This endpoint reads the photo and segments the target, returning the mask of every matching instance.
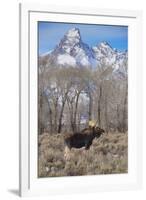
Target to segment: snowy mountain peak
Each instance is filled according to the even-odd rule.
[[[102,49],[106,49],[107,51],[111,50],[109,51],[114,51],[110,44],[108,42],[104,41],[100,43],[97,45],[97,48]]]
[[[65,35],[68,39],[70,39],[75,38],[80,40],[81,39],[80,30],[77,28],[73,28],[69,30],[68,31]]]
[[[57,64],[61,65],[76,66],[74,67],[78,66],[79,67],[88,66],[88,67],[92,65],[91,62],[94,63],[93,58],[91,57],[93,57],[91,48],[89,48],[89,46],[82,41],[80,31],[78,28],[73,28],[69,30],[68,30],[62,39],[59,44],[54,50],[51,54],[55,55]]]
[[[59,44],[56,48],[55,51],[58,55],[58,53],[65,54],[63,53],[71,54],[72,51],[75,46],[80,46],[81,41],[82,43],[79,29],[75,28],[73,28],[67,31],[67,32],[61,40]]]
[[[106,45],[108,45],[110,44],[106,41],[105,41],[100,42]]]
[[[69,67],[69,66],[82,68],[83,67],[87,67],[92,69],[96,69],[98,67],[105,67],[112,66],[113,70],[113,73],[117,73],[124,76],[127,74],[127,68],[126,64],[128,57],[128,53],[125,51],[119,51],[116,49],[112,48],[112,47],[107,41],[103,41],[93,47],[89,47],[88,44],[84,43],[81,38],[80,30],[77,28],[73,28],[68,30],[60,41],[60,42],[52,52],[46,56],[48,56],[48,61],[56,65],[64,67]],[[41,58],[43,59],[43,55]]]

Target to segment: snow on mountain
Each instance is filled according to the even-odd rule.
[[[81,37],[79,29],[75,28],[73,28],[69,30],[64,36],[51,54],[54,58],[54,63],[60,65],[66,65],[73,66],[86,67],[84,66],[91,67],[95,62],[96,64],[96,59],[94,59],[91,48],[86,44],[83,42]]]
[[[58,55],[57,60],[58,64],[63,65],[75,66],[76,65],[76,61],[75,58],[70,55],[66,53],[67,54]]]
[[[128,72],[127,64],[128,58],[128,52],[126,51],[124,52],[118,52],[116,57],[116,61],[113,65],[113,70],[114,68],[113,72],[118,76],[123,77],[127,76]]]
[[[120,76],[121,76],[125,77],[127,74],[127,67],[126,63],[128,59],[128,55],[126,51],[121,52],[114,48],[114,49],[106,42],[101,42],[101,43],[94,47],[92,47],[93,52],[94,56],[98,61],[98,66],[100,67],[104,66],[109,67],[107,66],[112,66],[113,70],[113,73],[118,74],[119,72]]]
[[[116,58],[116,54],[115,52],[110,45],[106,42],[101,42],[100,44],[95,47],[92,48],[94,55],[94,56],[100,63],[101,64],[105,64],[105,63],[110,65],[111,64],[114,62],[115,62]]]
[[[50,51],[44,53],[39,56],[42,57],[49,55],[53,50],[50,50]]]
[[[72,28],[67,32],[56,47],[55,49],[48,53],[44,54],[45,60],[47,56],[49,61],[50,59],[52,63],[59,66],[66,66],[78,67],[82,68],[83,67],[87,67],[92,69],[96,69],[98,67],[108,66],[112,66],[114,74],[121,77],[125,77],[127,74],[127,67],[126,62],[128,58],[128,54],[125,50],[121,52],[114,48],[113,48],[105,41],[102,42],[96,46],[92,47],[90,47],[82,41],[80,30],[77,28]],[[43,56],[41,56],[41,59],[43,59]]]

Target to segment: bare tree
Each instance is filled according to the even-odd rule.
[[[113,74],[113,67],[104,65],[93,70],[89,68],[83,68],[67,66],[68,67],[57,67],[50,65],[44,61],[46,63],[40,64],[45,67],[43,69],[39,75],[39,96],[38,100],[39,108],[39,119],[38,117],[39,122],[40,132],[47,126],[50,133],[61,133],[64,129],[62,128],[67,125],[69,131],[75,132],[80,129],[82,125],[82,120],[81,122],[83,116],[88,116],[87,121],[94,119],[98,120],[98,125],[104,128],[107,132],[111,129],[116,130],[123,132],[127,131],[127,121],[128,87],[127,79],[123,77],[118,79],[115,78]]]

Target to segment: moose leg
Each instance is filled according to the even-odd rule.
[[[92,141],[90,141],[85,144],[85,148],[87,151],[90,147],[92,143]]]
[[[71,149],[67,146],[65,146],[64,155],[64,159],[67,160],[65,161],[70,160],[70,153]]]

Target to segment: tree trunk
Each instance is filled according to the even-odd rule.
[[[108,118],[107,105],[107,97],[105,97],[105,124],[107,134],[109,130],[108,123]]]
[[[58,133],[61,133],[62,129],[62,120],[64,108],[66,100],[67,99],[65,99],[62,104],[62,107],[60,112],[59,121],[58,129]]]
[[[73,132],[74,132],[74,128],[73,115],[73,104],[72,106],[73,102],[69,99],[67,99],[68,108],[69,108],[70,121],[70,125]]]
[[[78,104],[80,93],[79,91],[76,98],[76,100],[75,107],[73,120],[74,126],[74,132],[78,131],[77,130],[76,118],[77,114]]]
[[[71,127],[74,134],[75,131],[75,127],[73,115],[73,109],[70,117],[71,125]]]
[[[121,116],[120,118],[120,112],[119,105],[117,105],[117,130],[120,132],[122,132],[121,119],[120,120]]]
[[[93,101],[91,92],[89,92],[89,120],[92,120],[92,111]]]
[[[57,119],[58,109],[57,111],[58,104],[58,100],[57,98],[54,104],[54,131],[56,134],[57,130]]]
[[[126,87],[126,90],[124,102],[123,115],[123,123],[122,121],[123,125],[123,132],[126,132],[127,127],[126,126],[127,112],[127,98],[128,94],[128,90]]]
[[[48,101],[49,111],[49,115],[50,121],[49,119],[50,123],[50,131],[52,134],[53,129],[52,120],[52,112],[51,108],[49,104],[49,103]]]
[[[50,133],[51,132],[52,134],[53,129],[52,116],[52,111],[49,100],[48,101],[48,97],[45,93],[44,96],[46,99],[48,105],[49,117]]]
[[[101,105],[102,91],[102,86],[100,84],[99,93],[98,106],[98,124],[100,127],[101,123]]]
[[[40,96],[38,110],[38,114],[39,112],[38,117],[38,123],[39,127],[38,125],[39,133],[40,134],[42,134],[43,130],[43,125],[41,120],[42,110],[42,106],[43,102],[42,104],[43,100],[42,101],[43,97],[42,93],[41,92]]]

